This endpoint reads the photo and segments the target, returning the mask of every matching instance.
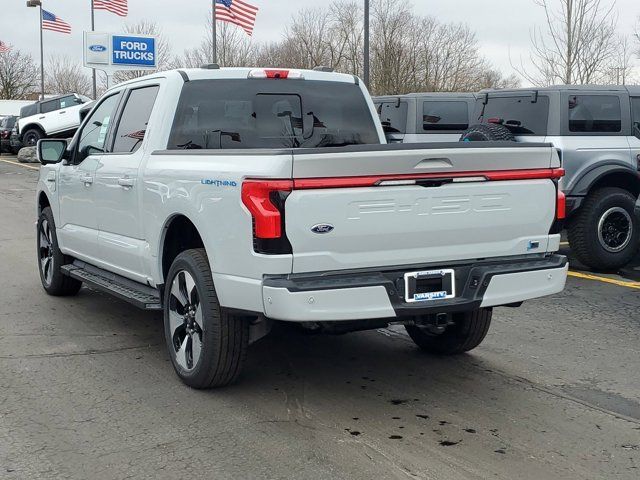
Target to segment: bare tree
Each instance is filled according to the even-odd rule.
[[[546,24],[545,33],[540,29],[534,29],[531,33],[532,49],[530,55],[531,69],[524,68],[522,60],[518,71],[529,81],[537,85],[550,85],[555,83],[574,84],[585,84],[600,81],[606,73],[606,69],[615,52],[618,41],[616,34],[617,16],[614,10],[615,2],[606,5],[600,0],[558,0],[559,8],[553,9],[549,0],[535,0],[544,9]]]
[[[217,57],[218,63],[222,66],[249,66],[253,64],[256,52],[256,45],[248,35],[243,30],[236,26],[225,22],[218,22],[216,30],[217,36]],[[185,50],[182,55],[174,57],[172,64],[173,68],[183,67],[194,68],[211,62],[212,56],[212,20],[208,18],[206,28],[206,36],[197,47]]]
[[[157,23],[146,20],[142,20],[135,24],[129,24],[125,26],[125,32],[130,34],[147,35],[152,35],[157,37],[156,48],[156,61],[157,69],[154,71],[162,71],[171,68],[171,47],[167,39],[160,28]],[[152,73],[150,70],[125,70],[114,73],[114,82],[117,83],[136,78]]]
[[[37,90],[37,86],[39,83],[39,74],[38,69],[31,56],[15,48],[5,53],[0,53],[0,99],[23,99]]]
[[[92,96],[92,87],[91,80],[81,65],[77,63],[68,56],[64,55],[51,55],[46,66],[45,90],[49,93],[54,94],[76,93],[88,96]]]

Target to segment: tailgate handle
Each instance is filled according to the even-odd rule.
[[[443,157],[432,157],[430,158],[426,158],[422,160],[417,164],[415,168],[418,169],[447,168],[453,168],[453,163],[449,158]]]

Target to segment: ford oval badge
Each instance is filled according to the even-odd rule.
[[[105,46],[101,45],[91,45],[90,47],[89,45],[89,50],[93,51],[94,52],[103,52],[107,50],[107,49]]]
[[[327,234],[333,231],[334,230],[334,226],[329,224],[316,224],[318,225],[314,225],[311,229],[312,232],[318,234]]]

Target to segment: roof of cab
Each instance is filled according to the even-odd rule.
[[[640,93],[640,87],[638,86],[601,85],[552,85],[554,86],[542,87],[527,87],[511,89],[485,89],[478,93],[483,94],[487,93],[494,94],[513,94],[534,92],[536,91],[540,93],[545,92],[597,92],[628,93],[635,94]]]
[[[266,67],[225,67],[221,68],[186,68],[163,71],[140,77],[118,84],[112,88],[119,88],[151,79],[176,77],[180,76],[186,81],[197,80],[220,79],[248,79],[249,73],[254,70],[285,70],[301,72],[303,76],[304,80],[342,82],[359,84],[360,80],[356,76],[342,73],[319,71],[317,70],[272,68]]]

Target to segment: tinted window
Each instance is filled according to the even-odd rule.
[[[633,133],[636,137],[640,138],[640,97],[631,97],[632,113],[633,129]]]
[[[1,119],[0,120],[0,128],[7,129],[12,129],[15,123],[16,119],[17,118],[13,116],[9,116]]]
[[[117,128],[113,150],[115,152],[134,152],[139,148],[143,141],[147,126],[158,91],[159,86],[154,86],[132,90],[130,93],[125,106]]]
[[[40,112],[43,113],[47,113],[60,109],[60,101],[61,100],[57,99],[55,100],[47,101],[41,103]]]
[[[569,111],[569,130],[572,132],[584,132],[615,133],[620,132],[622,127],[620,99],[616,96],[599,96],[578,95],[569,97],[568,105]]]
[[[81,104],[84,102],[72,95],[70,96],[64,97],[60,99],[59,100],[59,108],[65,108]]]
[[[271,79],[237,80],[197,80],[184,84],[168,145],[168,149],[202,149],[279,148],[323,147],[379,143],[376,128],[367,103],[358,86],[345,83],[299,80],[277,80]]]
[[[24,118],[30,116],[37,114],[37,106],[34,102],[34,104],[26,106],[21,108],[20,113],[20,117]]]
[[[495,97],[490,95],[485,106],[483,96],[477,101],[473,119],[481,123],[496,122],[501,123],[511,130],[515,135],[547,135],[549,108],[549,97],[540,95],[535,102],[532,95],[511,97]]]
[[[407,102],[401,102],[394,101],[390,102],[377,103],[376,107],[383,127],[386,133],[406,133],[408,106]]]
[[[426,131],[434,131],[448,130],[461,131],[467,129],[469,125],[469,109],[466,102],[454,101],[440,101],[436,102],[430,101],[425,101],[423,105],[423,129]]]
[[[86,124],[84,126],[80,134],[78,144],[78,155],[75,161],[78,163],[91,154],[103,153],[109,126],[119,99],[119,94],[115,94],[107,98],[94,110]]]

